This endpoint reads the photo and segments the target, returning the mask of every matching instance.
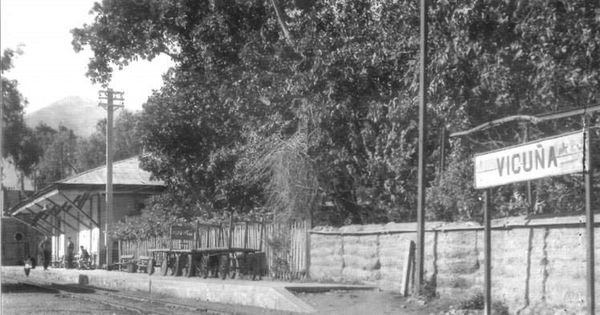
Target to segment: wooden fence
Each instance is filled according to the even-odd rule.
[[[175,240],[168,237],[152,237],[142,240],[119,240],[119,255],[150,256],[149,249],[163,248],[180,249],[228,247],[230,239],[232,248],[249,248],[265,252],[267,259],[267,267],[271,277],[283,279],[298,279],[306,277],[309,264],[309,235],[310,225],[309,221],[298,221],[287,223],[237,222],[229,226],[198,224],[196,228],[195,240]]]

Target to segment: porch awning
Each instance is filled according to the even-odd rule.
[[[99,222],[92,217],[92,209],[84,210],[83,206],[89,200],[92,195],[93,191],[76,191],[62,190],[55,186],[51,186],[47,189],[40,192],[12,208],[10,215],[16,219],[47,235],[53,235],[65,233],[65,226],[75,230],[80,230],[66,220],[60,220],[61,215],[68,216],[81,225],[90,229],[94,227],[99,227]]]
[[[44,234],[49,235],[64,234],[67,227],[79,231],[79,227],[74,227],[74,222],[89,229],[100,226],[98,215],[101,209],[101,197],[105,190],[106,167],[102,166],[59,181],[49,186],[11,208],[7,214],[39,231]],[[150,173],[139,168],[139,161],[138,157],[128,159],[116,162],[113,166],[113,190],[115,194],[121,193],[154,194],[161,192],[165,188],[163,182],[151,179]],[[92,200],[96,196],[96,214],[94,218],[94,206]]]

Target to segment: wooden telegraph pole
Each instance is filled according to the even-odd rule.
[[[1,158],[0,165],[0,211],[4,212],[4,191],[3,180],[4,172],[3,174],[4,163],[4,159],[2,159],[4,152],[3,152],[4,130],[4,114],[3,110],[4,104],[3,101],[1,105],[0,103],[0,160]]]
[[[592,158],[592,135],[590,132],[589,124],[590,124],[588,115],[584,114],[583,120],[584,138],[584,173],[585,195],[586,223],[587,248],[586,252],[587,272],[587,310],[588,314],[595,314],[595,260],[594,237],[594,213],[591,207],[592,191],[592,175],[593,171]]]
[[[99,91],[99,97],[100,101],[99,106],[103,107],[107,112],[106,137],[106,167],[107,171],[105,200],[106,204],[106,216],[104,236],[106,252],[106,264],[108,269],[112,261],[112,242],[109,235],[109,229],[113,216],[113,187],[112,183],[113,175],[112,173],[113,169],[112,165],[113,159],[113,114],[115,110],[124,107],[123,100],[123,92],[118,92],[111,89]],[[113,103],[117,100],[118,104]]]
[[[418,190],[417,213],[417,228],[416,251],[416,271],[415,294],[421,294],[423,282],[424,268],[424,240],[425,218],[425,164],[426,160],[425,153],[425,139],[427,131],[427,119],[426,115],[427,93],[427,78],[426,74],[427,56],[427,38],[428,34],[427,21],[427,17],[428,5],[427,0],[420,0],[420,7],[420,67],[419,102],[419,134],[418,153],[419,157],[418,168]]]

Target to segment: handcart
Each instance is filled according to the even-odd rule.
[[[163,248],[159,249],[150,249],[151,257],[148,263],[147,272],[153,274],[155,267],[159,267],[160,274],[164,276],[181,276],[186,277],[199,276],[205,278],[210,277],[225,279],[228,277],[232,279],[238,276],[252,276],[253,281],[257,277],[261,278],[262,272],[261,267],[265,260],[264,253],[254,249],[244,248],[223,248],[170,249]]]

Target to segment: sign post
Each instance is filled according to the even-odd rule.
[[[589,164],[583,166],[584,156],[584,146],[585,131],[579,131],[573,133],[531,142],[481,154],[475,155],[475,188],[479,189],[553,176],[582,172]]]
[[[490,191],[489,189],[485,189],[483,193],[484,203],[484,271],[484,287],[485,307],[484,314],[489,315],[491,314],[491,247],[491,212],[489,199]]]
[[[591,206],[592,170],[591,155],[591,136],[586,116],[583,130],[484,153],[475,155],[474,160],[474,185],[476,189],[484,189],[484,245],[485,267],[484,274],[485,314],[491,314],[491,221],[489,188],[506,184],[533,180],[545,177],[577,173],[583,173],[585,178],[586,231],[587,237],[587,306],[588,314],[594,314],[595,309],[594,266],[594,216]]]

